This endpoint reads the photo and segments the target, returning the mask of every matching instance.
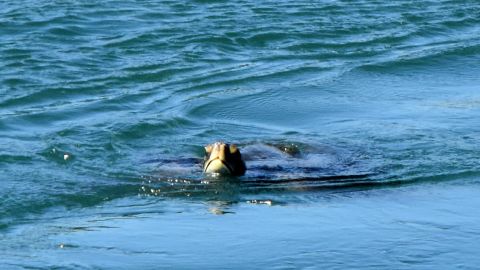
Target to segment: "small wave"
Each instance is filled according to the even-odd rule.
[[[84,34],[82,28],[75,26],[71,26],[67,27],[50,27],[47,32],[48,33],[58,37],[67,37],[80,36]]]
[[[45,28],[52,29],[51,27],[55,25],[71,25],[72,27],[77,24],[81,24],[81,23],[85,22],[86,18],[81,16],[80,14],[69,14],[67,15],[66,15],[51,17],[43,19],[31,20],[33,21],[25,22],[22,26],[22,27],[27,28],[35,28],[33,29]]]
[[[23,155],[16,155],[4,154],[0,154],[0,163],[4,163],[21,164],[27,164],[33,161],[35,159],[31,156]]]
[[[185,126],[193,125],[191,121],[185,118],[178,117],[174,117],[166,120],[148,121],[150,122],[144,121],[127,126],[122,128],[118,128],[118,130],[115,135],[120,138],[129,139],[139,138],[147,136],[151,136],[155,133],[165,133],[172,132],[172,129],[176,129],[185,128]]]
[[[103,45],[104,47],[109,48],[128,48],[132,46],[137,45],[148,43],[157,40],[160,36],[160,35],[153,33],[138,33],[140,34],[132,35],[132,34],[124,36],[121,36],[115,39],[106,41]]]
[[[380,59],[374,63],[369,63],[358,67],[361,69],[369,71],[375,71],[391,69],[397,66],[412,65],[425,65],[428,63],[441,61],[443,59],[447,59],[450,57],[477,55],[480,51],[480,39],[479,41],[475,41],[468,45],[465,43],[445,43],[433,44],[430,46],[408,48],[411,50],[407,50],[400,55],[397,55],[393,57],[385,57],[385,59]]]

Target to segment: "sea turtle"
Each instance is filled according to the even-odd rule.
[[[142,194],[158,196],[208,196],[213,201],[231,202],[246,199],[256,203],[269,202],[262,197],[250,196],[264,191],[302,191],[318,189],[344,187],[370,184],[375,174],[375,166],[372,167],[363,151],[359,148],[334,146],[312,142],[258,141],[254,142],[244,142],[238,145],[221,142],[217,142],[204,147],[192,146],[190,151],[183,151],[181,155],[170,156],[172,154],[147,161],[155,166],[152,174],[142,176],[143,181],[140,189]]]
[[[372,172],[358,157],[359,153],[333,146],[310,143],[272,141],[274,142],[261,142],[241,143],[241,149],[238,145],[222,142],[215,142],[204,147],[205,153],[203,159],[191,155],[172,158],[161,158],[149,161],[156,164],[155,175],[165,179],[185,180],[189,181],[237,178],[242,182],[264,182],[280,183],[285,181],[298,180],[320,181],[339,178],[364,177]]]
[[[363,185],[373,183],[371,178],[374,167],[370,166],[363,151],[352,146],[322,144],[310,141],[297,142],[273,140],[267,141],[243,142],[238,145],[221,142],[215,142],[204,147],[196,145],[189,145],[173,154],[167,151],[164,155],[149,161],[153,166],[152,174],[143,176],[140,193],[149,196],[154,196],[199,198],[207,202],[211,207],[210,211],[215,214],[230,213],[229,205],[242,201],[254,204],[264,204],[269,205],[282,203],[281,196],[271,195],[277,192],[314,191],[314,190]]]

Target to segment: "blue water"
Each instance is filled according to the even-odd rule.
[[[480,2],[476,1],[234,1],[32,1],[0,1],[0,269],[248,269],[476,269],[479,262],[480,152]],[[218,140],[237,143],[250,157],[247,174],[240,179],[209,179],[201,174],[200,163],[204,145]],[[298,159],[282,155],[262,157],[257,150],[274,145],[296,146],[303,155]]]

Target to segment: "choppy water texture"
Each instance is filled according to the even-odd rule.
[[[111,269],[214,268],[429,269],[475,269],[479,262],[480,144],[480,1],[131,1],[0,1],[0,269]],[[219,139],[239,144],[250,157],[248,175],[239,179],[209,179],[202,176],[199,163],[204,145]],[[258,147],[295,146],[298,156],[286,156],[279,152],[263,157]]]

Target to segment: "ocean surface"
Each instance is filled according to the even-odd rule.
[[[397,1],[366,0],[354,1],[192,1],[45,1],[1,1],[0,9],[0,269],[477,269],[480,262],[480,4],[479,0]],[[202,147],[218,140],[237,144],[247,157],[248,174],[239,178],[210,178],[201,174]],[[276,153],[261,156],[274,146],[292,148],[301,158]]]

